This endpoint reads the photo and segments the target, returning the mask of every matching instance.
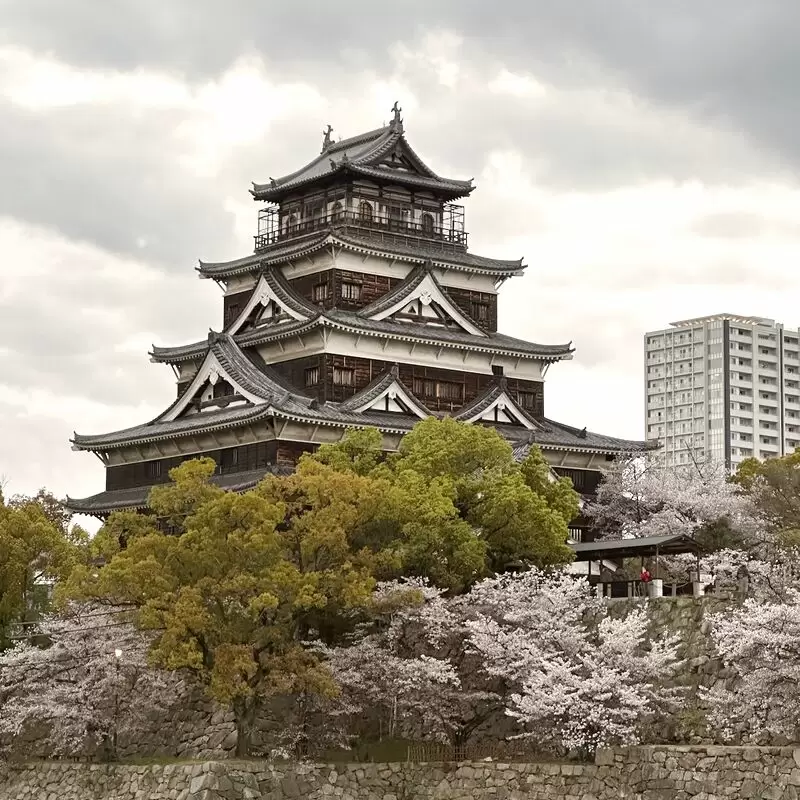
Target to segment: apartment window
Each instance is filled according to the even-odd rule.
[[[151,461],[147,463],[147,477],[151,479],[156,479],[161,477],[162,471],[162,466],[161,461]]]
[[[341,299],[349,301],[359,301],[361,297],[361,285],[353,282],[342,282],[341,287]]]
[[[305,386],[315,386],[319,384],[320,372],[319,367],[312,367],[305,370]]]
[[[333,372],[333,384],[343,386],[354,386],[354,369],[348,368],[334,367]]]
[[[312,293],[312,298],[313,302],[321,302],[327,299],[328,293],[328,283],[321,283],[313,286]]]

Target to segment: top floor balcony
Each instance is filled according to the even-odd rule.
[[[464,229],[464,207],[446,203],[441,213],[435,214],[427,212],[412,216],[413,209],[390,209],[388,214],[377,213],[371,204],[362,203],[358,210],[349,210],[337,202],[331,208],[321,208],[306,216],[282,213],[279,207],[270,207],[260,210],[258,220],[258,233],[255,237],[255,250],[259,251],[274,244],[323,230],[336,230],[372,240],[376,242],[448,253],[464,253],[467,248],[468,233]]]

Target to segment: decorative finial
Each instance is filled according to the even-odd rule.
[[[402,125],[403,121],[400,115],[402,110],[399,106],[398,101],[395,101],[393,106],[391,110],[393,113],[393,118],[390,127],[395,128],[402,132]]]
[[[323,131],[323,136],[324,136],[322,148],[322,152],[324,153],[332,143],[331,136],[332,130],[333,132],[332,126],[328,123],[327,129]]]
[[[337,168],[337,164],[335,160],[332,158],[329,159],[330,165],[332,170],[334,170]]]
[[[274,188],[277,186],[277,182],[276,181],[273,177],[269,177],[270,186],[273,188]]]

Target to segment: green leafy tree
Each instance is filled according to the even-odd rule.
[[[0,650],[9,647],[12,623],[36,621],[50,606],[52,588],[56,582],[66,577],[77,563],[85,559],[87,536],[80,528],[69,525],[71,515],[55,497],[41,489],[34,497],[14,496],[6,505],[0,493]]]
[[[185,462],[170,472],[173,483],[154,492],[153,504],[161,518],[181,525],[178,535],[165,533],[150,526],[131,526],[130,518],[111,515],[105,529],[126,531],[125,547],[114,546],[115,535],[107,536],[109,561],[101,568],[85,567],[74,570],[69,586],[71,596],[132,605],[138,609],[138,624],[158,633],[151,655],[154,663],[169,669],[185,668],[193,672],[213,697],[233,707],[239,732],[237,753],[247,754],[258,706],[271,695],[304,692],[331,693],[336,688],[317,658],[303,647],[303,641],[325,615],[343,615],[368,603],[374,583],[367,569],[355,565],[338,532],[305,522],[293,528],[286,523],[290,513],[284,501],[271,498],[268,491],[240,494],[218,492],[208,482],[213,472],[213,461]]]
[[[569,523],[578,514],[578,496],[567,479],[553,480],[549,467],[538,448],[534,448],[522,465],[515,463],[510,445],[492,428],[462,423],[449,418],[442,420],[428,418],[417,425],[402,443],[399,455],[392,464],[398,475],[409,469],[427,481],[445,481],[452,487],[453,499],[461,518],[476,532],[484,546],[486,559],[485,572],[501,571],[513,565],[533,565],[541,568],[568,563],[574,555],[566,544]]]
[[[760,461],[754,458],[745,459],[738,467],[733,479],[749,493],[767,524],[777,543],[784,546],[793,547],[800,545],[800,451],[796,450],[789,455]]]

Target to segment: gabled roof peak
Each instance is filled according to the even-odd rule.
[[[305,166],[280,178],[270,177],[267,183],[260,184],[254,183],[251,192],[256,200],[279,202],[291,192],[320,181],[329,181],[333,175],[341,173],[341,179],[346,179],[346,173],[385,183],[405,183],[414,188],[429,189],[444,198],[453,199],[467,195],[473,190],[472,180],[449,179],[440,176],[424,163],[405,138],[400,105],[396,102],[392,108],[393,117],[388,125],[336,142],[332,138],[333,127],[329,125],[323,132],[323,142],[320,154]],[[399,170],[386,163],[386,159],[394,152],[399,152],[409,165],[409,170]]]

